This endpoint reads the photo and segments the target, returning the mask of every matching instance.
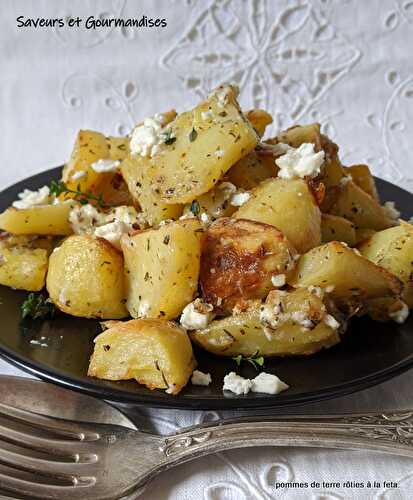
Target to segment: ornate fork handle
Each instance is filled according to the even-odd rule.
[[[205,455],[229,449],[256,446],[314,447],[376,451],[413,458],[413,409],[400,412],[388,412],[380,414],[368,414],[305,417],[243,418],[198,426],[171,437],[164,438],[160,449],[164,456],[164,466],[169,467]]]

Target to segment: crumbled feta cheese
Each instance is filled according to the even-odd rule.
[[[19,200],[13,202],[12,206],[18,209],[24,209],[29,208],[35,206],[48,204],[50,200],[50,190],[48,186],[44,186],[37,191],[33,191],[26,189],[22,192],[18,194]]]
[[[120,161],[116,160],[106,159],[99,159],[99,160],[91,164],[91,167],[95,172],[100,173],[115,172],[117,171],[120,164]]]
[[[334,330],[336,330],[340,327],[340,323],[331,315],[330,314],[326,314],[324,317],[324,320],[325,324]]]
[[[64,288],[63,287],[60,291],[58,301],[62,304],[66,304],[66,289]]]
[[[289,386],[282,381],[276,376],[265,372],[261,372],[258,376],[251,380],[251,391],[253,392],[264,393],[274,395],[279,393],[289,388]]]
[[[398,310],[389,314],[390,318],[391,318],[396,322],[400,324],[402,324],[405,322],[409,315],[409,309],[407,305],[408,304],[403,303],[402,307]]]
[[[194,385],[204,386],[208,386],[211,383],[212,379],[210,374],[208,373],[204,373],[198,370],[194,370],[193,374],[192,372],[191,383]]]
[[[137,313],[139,318],[145,318],[147,315],[150,309],[150,305],[149,303],[145,301],[141,301],[139,304]]]
[[[313,321],[309,318],[308,317],[306,313],[302,311],[293,311],[291,314],[291,320],[306,329],[311,329],[314,325]]]
[[[232,392],[238,395],[244,394],[245,396],[251,389],[252,384],[250,380],[244,378],[238,375],[234,372],[231,372],[224,377],[224,381],[223,390],[227,390]]]
[[[399,210],[395,207],[395,202],[391,201],[384,202],[383,209],[385,213],[390,219],[394,220],[398,220],[401,214]]]
[[[141,125],[136,126],[131,135],[130,144],[130,149],[131,153],[145,157],[153,157],[158,151],[161,144],[165,142],[166,132],[163,126],[165,121],[163,116],[158,114],[151,118],[146,118]]]
[[[179,220],[183,220],[192,219],[196,218],[192,211],[188,211],[188,212],[179,217]]]
[[[276,165],[280,168],[278,173],[278,177],[288,179],[310,177],[314,177],[318,175],[324,162],[325,155],[324,151],[315,152],[313,143],[303,143],[297,148],[289,148],[286,153],[275,160]]]
[[[280,274],[271,277],[271,281],[273,286],[278,288],[284,286],[286,283],[286,278],[285,274]]]
[[[95,207],[90,204],[75,206],[70,212],[69,217],[69,221],[75,234],[82,234],[93,233],[96,227],[105,224],[106,220],[106,215],[98,211]]]
[[[140,216],[133,207],[121,206],[116,208],[107,214],[100,212],[90,204],[86,204],[72,209],[69,215],[69,220],[75,234],[93,234],[98,237],[103,238],[110,242],[116,248],[120,249],[120,240],[122,235],[128,233],[134,229],[139,228],[142,222]]]
[[[232,206],[236,206],[237,207],[241,206],[247,202],[250,199],[251,195],[249,192],[236,192],[232,197],[230,202]]]
[[[84,177],[87,173],[84,171],[80,171],[80,170],[72,174],[71,179],[73,181],[75,181],[80,179]]]
[[[211,110],[209,108],[209,110],[201,112],[201,119],[203,120],[207,120],[211,118],[213,118],[213,114]]]
[[[266,304],[261,307],[260,312],[260,322],[265,326],[263,327],[268,327],[272,329],[276,329],[279,325],[281,321],[281,309],[279,304],[274,304],[270,305]],[[264,331],[265,333],[265,328]]]
[[[220,149],[219,149],[215,151],[214,154],[217,158],[222,158],[224,155],[224,150]]]
[[[190,303],[183,309],[180,320],[180,324],[187,330],[193,330],[206,328],[210,322],[211,322],[215,315],[213,312],[213,306],[204,302],[203,300],[198,298],[194,301]]]

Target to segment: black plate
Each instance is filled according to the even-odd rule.
[[[377,323],[365,318],[353,320],[348,332],[339,345],[310,357],[267,360],[265,366],[266,372],[273,372],[290,385],[290,389],[276,396],[261,395],[253,393],[243,397],[222,395],[222,382],[225,374],[237,368],[234,361],[210,355],[204,352],[196,352],[200,370],[212,373],[213,383],[207,388],[189,384],[179,396],[173,397],[161,391],[151,391],[132,381],[122,382],[110,382],[86,377],[88,361],[92,351],[93,339],[100,330],[99,322],[62,315],[50,321],[21,320],[20,306],[28,293],[0,286],[0,354],[15,365],[46,380],[106,399],[153,406],[189,409],[214,409],[258,407],[278,407],[316,401],[351,393],[379,383],[405,371],[413,365],[413,315],[402,325]],[[60,167],[27,179],[3,191],[0,196],[0,210],[6,209],[24,188],[37,189],[60,176]],[[377,179],[377,184],[382,200],[395,200],[404,218],[412,217],[413,195],[385,181]],[[255,373],[253,366],[243,366],[239,373],[247,377],[253,377]]]

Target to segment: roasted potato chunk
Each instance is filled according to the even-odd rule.
[[[214,321],[206,329],[190,332],[191,339],[206,350],[215,354],[225,356],[235,356],[240,354],[244,356],[269,356],[307,355],[331,346],[339,342],[339,334],[340,322],[328,312],[326,305],[323,301],[323,292],[312,293],[307,290],[298,290],[290,293],[278,291],[271,292],[264,306],[259,302],[251,306],[247,311]]]
[[[325,243],[332,241],[338,241],[347,243],[350,246],[355,246],[356,242],[356,231],[353,223],[342,217],[336,216],[329,214],[322,214],[321,223],[322,242]]]
[[[200,264],[202,228],[198,220],[189,220],[169,223],[158,228],[141,231],[132,236],[124,235],[120,241],[125,258],[125,273],[127,289],[127,307],[132,317],[141,317],[170,319],[178,316],[186,305],[193,300],[194,294],[197,292]]]
[[[271,177],[275,177],[277,172],[277,168],[274,162],[274,157],[270,155],[265,155],[263,151],[256,150],[250,153],[237,162],[227,173],[226,178],[232,183],[239,188],[248,191],[256,187],[263,181]]]
[[[258,142],[259,138],[249,121],[243,115],[236,100],[237,91],[229,86],[217,89],[212,95],[193,110],[180,115],[167,127],[174,142],[168,141],[159,147],[159,151],[151,158],[136,155],[136,169],[151,178],[149,182],[142,186],[140,192],[136,191],[139,203],[146,190],[158,195],[165,202],[175,204],[191,202],[195,198],[210,190],[237,161],[254,149]]]
[[[122,175],[126,182],[130,193],[133,198],[135,204],[139,204],[141,208],[148,225],[158,225],[162,220],[177,219],[182,213],[183,209],[183,205],[166,203],[161,200],[159,194],[152,190],[153,183],[153,179],[143,161],[142,157],[133,156],[129,155],[120,165]]]
[[[259,135],[260,137],[264,136],[267,126],[273,122],[273,118],[269,113],[264,110],[258,109],[249,110],[245,115]]]
[[[51,205],[40,205],[29,208],[21,209],[17,209],[12,206],[0,215],[0,229],[18,235],[26,235],[30,234],[43,235],[69,235],[73,233],[69,220],[70,211],[78,204],[74,202],[64,202]]]
[[[413,306],[413,226],[405,222],[401,221],[400,225],[376,233],[369,239],[361,244],[359,249],[363,256],[397,276],[404,283],[404,289],[402,294],[402,298],[411,309]]]
[[[343,217],[354,223],[357,228],[367,228],[379,231],[385,229],[394,225],[394,223],[385,213],[379,202],[350,180],[340,185],[340,191],[336,198],[334,203],[329,211],[331,214]]]
[[[34,238],[2,234],[0,237],[0,284],[14,288],[30,291],[39,291],[44,287],[48,263],[48,257],[52,242],[50,239],[42,238]]]
[[[111,136],[107,138],[109,151],[109,158],[116,161],[121,161],[125,159],[128,155],[130,151],[129,144],[129,137],[117,137]]]
[[[346,174],[350,175],[354,183],[367,193],[373,198],[379,201],[379,198],[374,178],[372,175],[368,166],[363,164],[351,166],[345,169]]]
[[[252,220],[272,225],[282,232],[294,246],[299,253],[303,253],[321,243],[321,213],[306,182],[300,179],[290,180],[275,178],[262,182],[257,188],[253,190],[251,198],[234,213],[233,217]]]
[[[124,380],[133,379],[151,389],[165,389],[167,393],[177,395],[188,381],[196,365],[190,341],[186,332],[174,323],[165,320],[147,319],[136,319],[125,322],[116,322],[108,329],[96,337],[94,351],[90,361],[88,376],[109,380]]]
[[[81,317],[105,319],[118,319],[128,316],[125,305],[126,297],[124,280],[123,257],[112,245],[105,240],[86,235],[75,235],[67,238],[50,256],[47,278],[47,289],[52,300],[60,310],[68,314]]]
[[[398,297],[402,289],[402,284],[398,278],[383,268],[376,265],[352,249],[341,243],[333,241],[316,248],[301,256],[289,284],[295,287],[306,288],[310,286],[316,286],[324,288],[332,287],[331,295],[340,305],[349,306],[362,303],[371,298],[391,296]]]
[[[274,288],[272,278],[278,275],[286,280],[286,275],[294,268],[297,252],[284,235],[274,227],[263,223],[241,219],[221,218],[214,222],[206,232],[203,242],[201,265],[200,283],[205,301],[214,305],[219,311],[231,311],[239,301],[266,297],[269,291]]]
[[[230,203],[233,194],[236,188],[232,183],[226,182],[221,182],[208,192],[200,196],[184,207],[184,215],[191,213],[201,216],[205,214],[211,219],[230,216],[236,211],[236,207]]]

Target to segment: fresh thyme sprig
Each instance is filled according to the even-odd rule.
[[[241,354],[237,356],[232,358],[236,363],[239,367],[243,361],[250,363],[258,372],[259,368],[264,366],[264,357],[262,356],[257,356],[258,352],[256,355],[249,357],[245,357],[241,355]]]
[[[30,293],[25,300],[21,306],[21,310],[22,318],[30,317],[34,319],[37,319],[49,317],[53,317],[56,311],[55,306],[50,298],[46,297],[42,294]]]
[[[50,185],[50,193],[56,197],[60,196],[61,194],[66,195],[71,194],[76,201],[83,205],[87,205],[90,201],[94,201],[102,208],[106,208],[112,206],[104,202],[102,194],[96,195],[91,192],[82,192],[79,184],[75,190],[68,188],[65,182],[61,181],[55,181],[53,180]]]

